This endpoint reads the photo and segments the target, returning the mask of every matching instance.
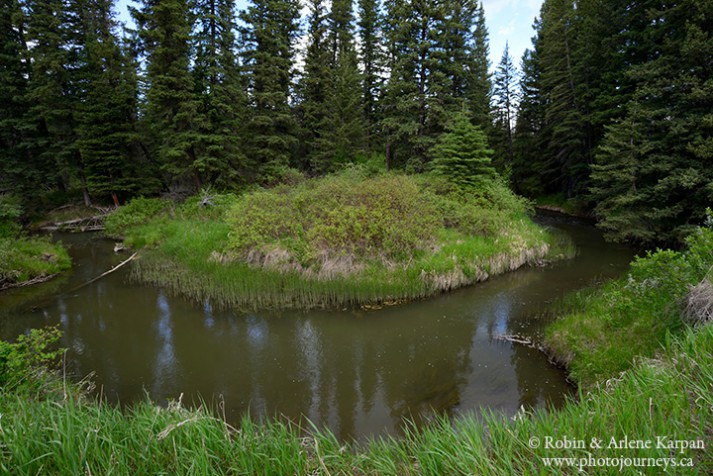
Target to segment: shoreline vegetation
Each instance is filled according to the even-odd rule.
[[[465,190],[434,174],[416,176],[375,171],[361,165],[323,178],[307,179],[295,174],[292,184],[251,191],[239,196],[204,192],[177,205],[162,199],[136,199],[110,215],[105,222],[107,235],[122,238],[127,247],[142,250],[133,267],[133,277],[142,282],[158,285],[198,301],[208,300],[221,307],[254,308],[302,308],[383,305],[413,300],[468,285],[520,267],[573,256],[574,250],[567,238],[537,226],[529,219],[530,207],[527,201],[515,196],[500,179],[489,180],[476,189]]]
[[[21,287],[48,281],[61,272],[71,267],[71,260],[67,251],[60,243],[52,243],[49,238],[26,235],[17,221],[23,213],[21,201],[17,196],[5,193],[0,193],[0,292],[12,288]]]
[[[691,236],[685,252],[659,251],[634,261],[630,277],[595,290],[575,294],[560,305],[559,311],[568,313],[552,322],[547,342],[563,354],[580,386],[580,396],[558,411],[522,412],[511,420],[487,410],[456,418],[436,417],[420,429],[407,423],[402,437],[378,437],[362,443],[338,441],[328,430],[275,419],[259,422],[244,418],[238,430],[225,423],[218,408],[185,409],[178,398],[163,409],[147,400],[124,412],[119,407],[87,397],[81,385],[68,385],[46,368],[55,354],[50,350],[57,337],[55,330],[34,331],[14,344],[0,343],[0,406],[3,410],[1,468],[14,474],[134,473],[139,474],[250,474],[273,475],[323,474],[396,475],[464,474],[501,475],[524,474],[572,474],[583,471],[589,474],[711,474],[713,455],[709,448],[713,425],[713,324],[710,268],[713,264],[713,232],[705,227]],[[605,353],[611,365],[601,366],[601,371],[583,372]],[[627,333],[646,344],[632,348]],[[601,320],[586,319],[587,313],[600,315]],[[585,347],[578,335],[590,341]]]

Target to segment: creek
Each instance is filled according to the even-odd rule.
[[[412,303],[375,310],[294,311],[241,313],[214,309],[209,303],[195,303],[153,287],[131,283],[129,265],[89,285],[77,288],[128,257],[113,252],[113,243],[93,233],[54,235],[68,246],[75,266],[61,279],[34,287],[13,290],[0,295],[0,338],[10,340],[36,326],[60,325],[68,373],[78,380],[90,374],[98,391],[110,401],[128,404],[148,396],[161,405],[182,395],[184,405],[202,401],[213,407],[222,406],[228,421],[237,426],[242,415],[298,419],[304,415],[319,427],[329,427],[340,440],[398,433],[405,417],[419,423],[437,413],[456,415],[482,408],[512,416],[521,408],[558,407],[575,392],[562,370],[553,366],[542,352],[497,338],[507,334],[540,339],[545,319],[541,318],[551,303],[570,291],[623,274],[634,254],[629,248],[605,243],[598,232],[588,225],[549,215],[538,217],[538,222],[564,230],[573,240],[578,252],[575,258],[539,268],[524,268],[473,286]]]

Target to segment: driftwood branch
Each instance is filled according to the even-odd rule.
[[[54,274],[38,276],[31,279],[15,283],[0,283],[0,291],[13,288],[18,288],[45,282],[50,280],[55,277],[59,273],[54,273]]]
[[[94,278],[72,289],[67,292],[73,292],[92,283],[97,281],[102,278],[116,271],[127,264],[131,261],[137,256],[138,252],[134,252],[130,257],[115,266],[109,270]]]
[[[543,353],[548,358],[549,362],[555,365],[561,366],[561,363],[557,361],[557,360],[550,350],[540,343],[536,342],[529,338],[514,334],[512,335],[503,334],[492,337],[496,340],[509,342],[527,347]]]

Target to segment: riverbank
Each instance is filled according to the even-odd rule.
[[[373,175],[361,169],[351,169],[334,176],[244,194],[240,197],[214,194],[195,197],[178,206],[165,201],[140,199],[119,210],[105,222],[109,235],[123,236],[126,246],[143,249],[134,269],[137,280],[164,287],[199,301],[207,299],[217,306],[239,308],[306,308],[388,304],[417,299],[481,281],[526,265],[573,255],[574,249],[565,238],[536,226],[528,216],[528,204],[511,193],[505,185],[496,181],[476,192],[465,193],[444,180],[433,177],[384,173]]]
[[[547,329],[545,343],[553,359],[568,368],[574,380],[585,389],[590,389],[603,381],[631,368],[637,358],[654,358],[668,340],[684,333],[688,325],[705,323],[712,319],[713,293],[711,289],[711,270],[713,266],[713,231],[709,228],[699,228],[686,239],[687,248],[683,251],[659,250],[634,260],[628,277],[610,281],[600,288],[586,289],[568,296],[553,312],[560,316]]]
[[[19,236],[11,237],[0,237],[0,291],[11,288],[25,286],[47,281],[59,273],[71,267],[71,261],[67,252],[60,244],[51,242],[46,238]]]
[[[517,474],[573,474],[583,470],[591,474],[709,474],[713,467],[713,453],[709,449],[713,423],[713,393],[709,385],[713,378],[713,326],[707,325],[696,331],[689,329],[665,344],[658,359],[640,359],[632,369],[556,412],[537,411],[533,414],[521,414],[511,422],[496,414],[474,415],[455,420],[437,419],[420,429],[408,428],[402,438],[377,438],[362,445],[340,442],[327,430],[275,420],[259,423],[244,418],[238,430],[225,423],[220,408],[190,410],[181,405],[180,398],[162,409],[147,401],[124,413],[116,406],[84,397],[80,389],[44,372],[26,357],[37,354],[0,345],[4,383],[8,367],[22,379],[0,389],[0,406],[3,410],[1,468],[16,475],[53,474],[244,474],[267,475],[336,474],[411,475],[454,474],[508,475]]]
[[[329,430],[277,420],[258,422],[245,418],[237,429],[226,423],[222,408],[183,408],[180,397],[163,409],[148,400],[127,410],[87,397],[76,387],[43,370],[43,362],[28,361],[29,357],[51,355],[40,338],[31,339],[35,344],[16,350],[0,344],[0,405],[3,415],[0,437],[5,445],[0,457],[0,468],[14,474],[136,473],[141,474],[373,474],[377,475],[464,474],[502,475],[521,474],[573,474],[582,470],[592,474],[711,474],[713,455],[709,448],[713,425],[713,330],[705,301],[709,270],[713,262],[713,232],[704,228],[691,237],[686,252],[663,251],[635,261],[629,278],[587,293],[586,309],[568,303],[569,313],[551,325],[566,324],[571,339],[582,333],[586,340],[563,340],[572,354],[569,364],[585,366],[587,355],[608,355],[624,365],[623,370],[600,370],[591,377],[574,372],[582,385],[579,401],[569,401],[561,410],[521,413],[511,421],[496,413],[474,414],[457,419],[437,418],[420,428],[408,427],[401,438],[376,438],[361,444],[339,441]],[[666,332],[647,333],[652,318],[664,321]],[[647,343],[632,352],[632,341],[623,339],[631,332],[633,340]],[[589,320],[576,317],[591,308]],[[603,325],[607,332],[592,333]]]

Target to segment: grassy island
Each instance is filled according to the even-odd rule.
[[[491,180],[477,188],[464,189],[436,175],[411,175],[377,172],[358,166],[334,175],[249,192],[240,196],[203,194],[178,205],[156,199],[138,199],[119,210],[106,221],[107,233],[123,236],[128,247],[145,249],[134,269],[141,280],[170,288],[197,300],[209,299],[219,305],[235,307],[292,307],[301,308],[401,302],[460,287],[545,259],[558,239],[529,220],[529,204],[511,193],[501,180]]]

